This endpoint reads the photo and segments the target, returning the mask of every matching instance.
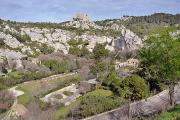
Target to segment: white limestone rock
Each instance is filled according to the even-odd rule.
[[[0,38],[4,39],[4,43],[10,47],[12,48],[16,48],[24,46],[22,43],[21,43],[15,38],[9,34],[6,34],[2,32],[0,32]]]
[[[128,29],[126,29],[123,25],[121,28],[121,32],[122,36],[112,42],[115,42],[113,43],[116,49],[121,50],[127,50],[131,51],[136,50],[142,47],[143,45],[142,39],[140,38],[134,33]]]

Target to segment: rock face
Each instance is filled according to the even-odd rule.
[[[118,50],[123,50],[121,51],[126,50],[131,51],[136,50],[143,46],[142,39],[140,38],[134,33],[128,29],[126,29],[123,25],[121,29],[121,32],[122,36],[116,40],[114,42],[115,48]]]
[[[113,39],[112,37],[102,36],[98,36],[92,35],[84,34],[78,37],[78,38],[83,40],[84,41],[88,41],[89,45],[87,45],[88,50],[92,52],[93,49],[97,42],[98,43],[105,43],[105,42],[109,43],[114,40]],[[113,51],[110,49],[109,49],[109,50]]]
[[[73,36],[73,32],[72,34],[71,32],[59,29],[49,29],[51,30],[47,29],[31,28],[23,28],[21,29],[22,33],[22,34],[26,34],[30,36],[28,37],[31,37],[31,40],[34,41],[41,43],[46,43],[47,45],[52,47],[55,48],[55,51],[61,50],[62,51],[66,54],[68,53],[69,44],[68,46],[67,41],[71,39],[71,36]]]
[[[12,55],[16,59],[17,59],[17,55],[19,59],[23,58],[18,54],[27,55],[33,55],[41,52],[39,46],[43,46],[41,45],[45,44],[48,46],[52,47],[56,50],[53,52],[59,51],[63,51],[63,53],[68,54],[68,53],[70,46],[68,43],[69,40],[77,40],[82,39],[82,40],[87,42],[86,48],[90,51],[92,52],[93,49],[97,42],[98,43],[106,43],[108,44],[104,47],[107,49],[111,51],[120,50],[127,50],[131,51],[136,50],[142,46],[142,40],[135,34],[131,31],[127,29],[123,26],[121,26],[115,22],[111,21],[109,26],[100,26],[90,20],[87,14],[77,14],[77,15],[73,17],[73,21],[67,22],[62,24],[62,26],[66,26],[85,29],[89,29],[88,30],[79,34],[68,29],[67,30],[63,30],[58,28],[46,28],[28,27],[22,26],[18,29],[16,30],[15,28],[11,27],[6,23],[3,25],[6,27],[4,27],[0,25],[1,30],[0,32],[0,36],[1,44],[4,44],[3,48],[0,48],[6,52],[0,52],[0,56],[2,56],[2,54],[6,54],[5,56],[10,54],[14,54]],[[19,41],[17,37],[13,37],[11,34],[4,32],[7,30],[13,33],[20,35],[20,36],[25,35],[29,36],[32,40],[28,42],[23,42]],[[110,35],[102,34],[104,30],[112,30],[118,32],[119,32],[119,37],[115,38]],[[97,33],[91,33],[91,30],[97,30]],[[98,30],[100,30],[100,33],[98,33]],[[77,47],[81,47],[83,46],[79,46]]]
[[[16,52],[12,50],[4,49],[0,49],[0,56],[1,58],[5,57],[11,59],[21,59],[26,58],[26,55],[23,54],[19,52]]]
[[[0,32],[0,38],[4,39],[4,43],[9,46],[9,47],[14,48],[22,47],[24,45],[22,44],[15,38],[9,34],[6,34],[2,32]]]

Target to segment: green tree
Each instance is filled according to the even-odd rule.
[[[125,92],[122,87],[123,86],[122,82],[122,78],[121,78],[113,71],[111,71],[108,76],[106,80],[105,79],[104,84],[110,87],[110,89],[114,91],[114,93],[115,93],[119,96],[124,97],[125,93]]]
[[[125,97],[127,98],[131,98],[129,99],[133,101],[135,100],[139,100],[147,97],[148,95],[148,86],[146,84],[144,79],[138,76],[131,76],[127,77],[122,81],[123,89],[125,92]]]
[[[97,43],[93,50],[94,58],[97,60],[101,59],[100,58],[108,56],[109,52],[109,50],[105,49],[105,45],[107,44],[101,44]]]
[[[146,73],[149,77],[154,79],[160,82],[165,84],[169,86],[170,103],[173,108],[174,104],[174,89],[175,85],[179,82],[180,76],[180,51],[179,53],[180,47],[180,38],[176,39],[172,39],[169,33],[166,33],[162,34],[157,37],[152,37],[149,39],[145,41],[145,46],[141,49],[139,53],[140,59]]]
[[[106,77],[110,70],[109,66],[110,68],[110,65],[104,62],[102,62],[96,61],[95,64],[94,63],[91,67],[90,65],[90,72],[97,77],[98,80],[102,83]]]

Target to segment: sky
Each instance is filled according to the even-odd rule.
[[[123,16],[124,15],[131,15],[135,16],[148,15],[161,12],[175,14],[180,13],[180,0],[0,0],[0,17],[1,19],[18,21],[25,22],[31,21],[32,22],[59,22],[71,20],[73,16],[77,13],[86,13],[90,16],[91,20],[100,20],[114,18],[119,18]]]

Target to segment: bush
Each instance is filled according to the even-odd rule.
[[[68,41],[68,43],[70,46],[77,47],[79,45],[83,44],[84,43],[82,39],[76,40],[72,39]]]
[[[67,63],[64,61],[50,60],[45,60],[42,64],[49,68],[50,70],[55,71],[53,72],[60,74],[58,73],[62,73],[66,72],[67,68]]]
[[[99,74],[98,73],[106,71],[108,69],[108,65],[106,63],[102,62],[96,62],[95,64],[90,67],[90,71],[95,75]]]
[[[46,44],[42,44],[40,48],[39,48],[41,52],[41,53],[45,54],[49,54],[53,53],[55,49],[54,48],[49,46]]]
[[[25,43],[26,42],[30,42],[31,40],[31,38],[26,34],[22,35],[15,33],[13,33],[9,31],[9,35],[10,34],[14,37],[20,42]]]
[[[139,100],[147,97],[148,95],[148,86],[146,84],[144,79],[138,76],[129,76],[131,77],[127,77],[122,81],[123,87],[124,92],[125,90],[125,96],[126,98],[130,98],[132,100]]]
[[[32,72],[34,71],[24,71],[22,72],[14,71],[9,73],[8,73],[6,77],[2,77],[2,81],[3,81],[5,85],[10,86],[21,83],[26,81],[33,80],[41,79],[42,78],[46,76],[41,72],[37,71]]]
[[[81,49],[76,46],[74,47],[70,47],[69,50],[69,54],[76,55],[77,56],[81,56]]]
[[[100,58],[108,56],[109,52],[109,50],[105,49],[105,45],[107,44],[101,44],[97,43],[93,50],[94,58],[96,59],[100,59]]]
[[[0,48],[4,47],[6,44],[4,43],[4,39],[0,38]]]
[[[122,99],[118,97],[111,97],[105,96],[101,94],[94,94],[90,93],[92,94],[88,94],[82,97],[82,99],[80,103],[78,112],[78,116],[82,118],[98,114],[103,112],[108,111],[115,108],[120,107],[118,106],[122,103]]]

